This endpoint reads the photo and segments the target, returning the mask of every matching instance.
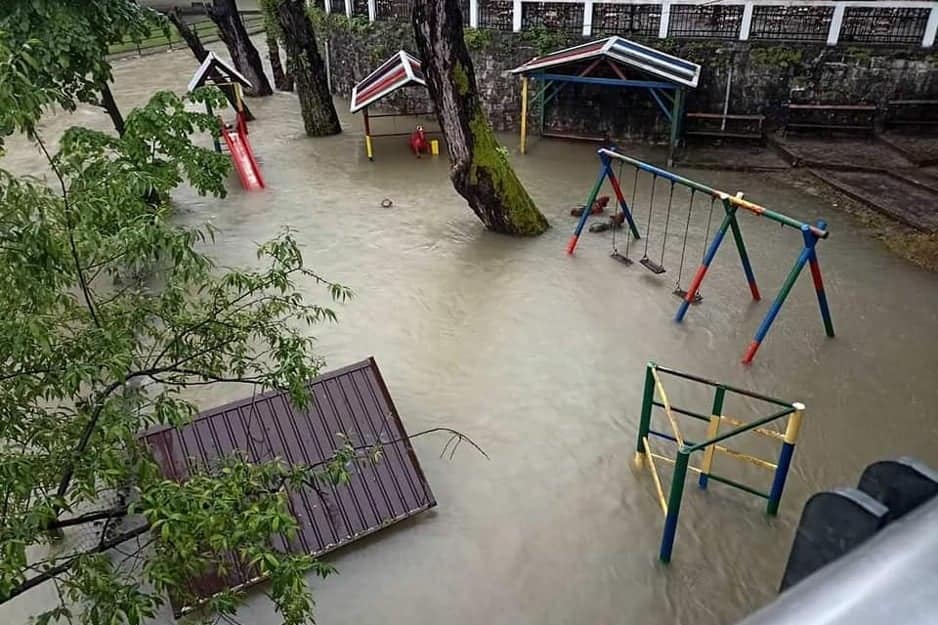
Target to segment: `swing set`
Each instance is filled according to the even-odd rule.
[[[645,236],[640,264],[657,276],[666,272],[664,260],[676,184],[691,191],[683,235],[679,268],[673,293],[682,299],[674,321],[682,322],[690,305],[700,303],[703,299],[700,293],[701,284],[727,232],[731,231],[753,300],[758,302],[761,297],[737,218],[738,208],[798,230],[802,233],[803,247],[742,358],[744,365],[751,362],[805,265],[810,267],[821,316],[827,337],[834,337],[834,331],[815,247],[818,240],[828,238],[827,223],[820,219],[813,226],[743,199],[742,193],[733,196],[708,186],[606,148],[598,149],[600,171],[585,206],[592,206],[605,180],[609,180],[618,202],[620,214],[613,217],[612,258],[628,266],[634,261],[629,257],[631,240],[641,240],[632,212],[635,208],[639,172],[645,172],[652,175]],[[681,285],[692,216],[697,193],[710,198],[709,209],[701,263],[687,289],[683,289]],[[667,205],[659,257],[657,261],[649,257],[655,194],[659,177],[669,183]],[[635,169],[630,205],[626,202],[621,189],[622,170],[626,164]],[[590,212],[584,210],[566,247],[567,255],[573,254]],[[717,200],[723,205],[724,216],[712,239],[710,235],[714,210]],[[619,250],[616,235],[617,226],[628,222],[624,253]],[[619,161],[618,176],[613,170],[613,161]]]

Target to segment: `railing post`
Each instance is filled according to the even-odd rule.
[[[743,41],[747,41],[750,35],[752,18],[753,14],[754,6],[753,2],[750,0],[744,6],[739,36],[739,40]]]
[[[376,19],[376,0],[368,0],[368,17],[370,22],[374,22]]]
[[[643,400],[636,446],[635,463],[640,466],[644,453],[644,446],[643,441],[648,436],[650,428],[650,422],[655,388],[653,372],[654,367],[654,363],[650,362],[646,364],[646,370],[643,394]]]
[[[324,0],[324,9],[326,14],[330,14],[331,12],[331,0]]]
[[[353,0],[345,0],[345,11],[347,18],[351,19],[352,15],[352,6]]]
[[[659,559],[664,563],[670,562],[675,538],[678,520],[690,454],[682,448],[678,452],[675,461],[667,508],[665,523],[659,555]]]
[[[469,0],[469,26],[472,28],[479,28],[479,5],[478,0]]]
[[[714,400],[712,405],[711,416],[706,435],[707,440],[711,440],[718,435],[725,398],[726,389],[722,386],[718,386],[714,395]],[[709,445],[705,450],[698,482],[699,488],[706,489],[708,485],[709,477],[712,467],[715,450],[715,445]]]
[[[842,2],[835,6],[833,14],[827,39],[827,45],[833,46],[837,44],[839,40],[839,36],[842,26],[845,10],[845,6]]]
[[[591,36],[593,7],[593,0],[584,0],[584,10],[582,30],[582,34],[585,38]]]
[[[520,32],[522,27],[522,0],[513,0],[512,23],[512,28],[514,32]]]
[[[658,37],[660,39],[664,39],[668,37],[671,3],[667,0],[662,0],[661,5],[661,10]]]
[[[938,7],[936,7],[931,9],[928,20],[926,24],[925,32],[923,37],[922,46],[928,48],[934,46],[936,39],[936,33],[938,33]]]
[[[768,500],[766,511],[769,515],[776,516],[790,466],[795,447],[800,430],[802,416],[805,406],[800,403],[796,403],[792,406],[796,411],[789,416],[784,438]]]

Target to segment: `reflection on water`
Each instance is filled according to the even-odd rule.
[[[318,622],[329,624],[408,624],[731,623],[775,595],[802,502],[817,489],[849,483],[869,461],[906,453],[938,465],[938,427],[929,409],[938,397],[934,383],[938,362],[938,279],[891,256],[845,217],[771,176],[689,171],[685,173],[804,220],[825,216],[833,235],[818,247],[838,337],[826,340],[808,277],[802,277],[751,368],[737,363],[769,302],[752,303],[733,247],[723,248],[703,286],[704,301],[675,326],[673,290],[690,198],[680,190],[675,192],[664,260],[669,272],[656,277],[636,264],[628,269],[608,258],[610,234],[585,234],[574,259],[562,253],[573,224],[568,209],[584,199],[597,165],[591,146],[537,141],[527,157],[513,156],[519,175],[555,227],[535,240],[515,240],[485,232],[451,187],[443,159],[413,159],[403,138],[378,140],[373,164],[364,159],[359,120],[343,114],[344,135],[316,140],[305,138],[294,95],[280,94],[249,104],[257,117],[250,134],[269,188],[262,193],[243,193],[232,173],[228,199],[204,199],[184,191],[176,193],[180,219],[187,223],[211,222],[222,230],[213,252],[222,266],[254,263],[254,245],[286,226],[296,229],[312,268],[353,288],[358,296],[340,308],[340,324],[319,328],[321,350],[334,367],[372,354],[378,359],[409,430],[446,425],[468,433],[491,454],[489,462],[463,448],[453,461],[438,459],[442,440],[419,440],[416,446],[440,505],[432,512],[332,557],[342,575],[317,585]],[[649,477],[630,468],[645,363],[648,359],[807,404],[806,422],[779,518],[766,519],[757,500],[715,484],[707,493],[687,490],[672,566],[664,568],[655,561],[662,522]],[[740,220],[764,297],[773,295],[799,251],[799,233],[745,214]],[[116,69],[118,101],[127,108],[158,88],[182,89],[195,64],[187,52],[122,61]],[[691,216],[684,286],[700,258],[710,205],[698,198]],[[44,122],[50,136],[73,122],[108,128],[103,112],[84,110]],[[659,259],[667,192],[659,182],[648,255]],[[42,172],[33,149],[18,141],[5,164],[19,171]],[[642,178],[637,193],[637,217],[644,232],[651,181]],[[243,622],[264,622],[269,606],[255,601],[243,612]],[[239,389],[219,389],[202,397],[206,406],[236,397]],[[674,401],[709,401],[677,388]],[[25,600],[10,608],[16,623],[29,608]],[[745,417],[748,404],[739,404],[736,416]]]

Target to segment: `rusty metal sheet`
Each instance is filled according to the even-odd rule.
[[[327,459],[342,442],[338,435],[346,435],[355,447],[382,444],[383,456],[380,462],[354,466],[350,484],[341,487],[321,486],[290,490],[289,494],[291,509],[301,525],[296,537],[288,542],[282,537],[274,537],[274,545],[286,551],[319,556],[437,505],[375,360],[371,358],[317,377],[308,384],[314,401],[304,411],[295,407],[286,394],[275,390],[204,411],[182,429],[165,427],[148,432],[143,438],[167,479],[183,480],[199,467],[211,466],[223,457],[238,451],[255,463],[280,458],[292,465],[311,465]],[[210,574],[192,582],[191,590],[204,599],[225,588],[248,585],[262,581],[251,571],[243,570],[234,560],[225,579]],[[177,615],[187,611],[187,607],[175,606]]]

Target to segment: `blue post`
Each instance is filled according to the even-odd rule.
[[[704,256],[702,263],[689,286],[687,293],[680,305],[675,320],[678,323],[682,322],[690,304],[694,299],[698,291],[703,279],[719,248],[722,243],[732,218],[732,214],[727,212],[722,222]]]
[[[822,318],[827,336],[832,337],[835,335],[819,265],[816,252],[816,247],[817,237],[813,232],[803,233],[805,240],[805,244],[811,248],[811,252],[809,258],[809,266],[811,270],[814,285]],[[824,220],[819,220],[815,223],[819,229],[826,230],[827,225]]]
[[[569,241],[566,250],[567,255],[572,255],[574,251],[580,236],[590,215],[592,208],[603,182],[607,175],[612,175],[612,170],[609,157],[600,152],[601,165],[599,175],[590,193],[574,232]]]
[[[777,464],[768,500],[766,511],[771,515],[776,515],[787,477],[798,436],[800,432],[802,413],[805,408],[803,404],[797,403],[793,405],[796,411],[789,416],[783,443]]]
[[[813,247],[805,245],[799,256],[762,322],[756,332],[754,339],[747,349],[741,361],[746,364],[751,363],[758,348],[768,332],[804,266],[812,253]],[[806,237],[810,236],[810,227],[806,224],[802,226],[802,231]]]
[[[674,543],[686,475],[688,467],[689,453],[683,449],[680,449],[675,460],[673,474],[667,506],[667,511],[660,549],[659,558],[664,564],[670,562]]]

